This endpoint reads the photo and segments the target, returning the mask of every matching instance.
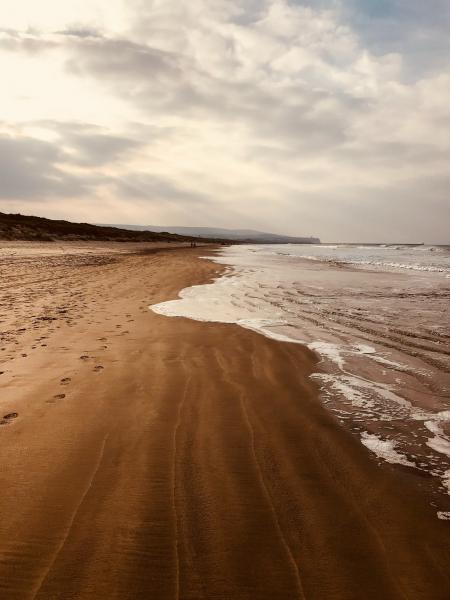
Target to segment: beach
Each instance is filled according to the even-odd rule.
[[[158,315],[148,307],[177,298],[181,289],[210,282],[224,273],[227,266],[199,258],[214,252],[207,248],[186,248],[172,244],[50,243],[0,245],[2,341],[1,345],[0,508],[0,597],[10,600],[124,599],[318,600],[403,599],[444,600],[450,596],[450,523],[436,518],[429,487],[417,485],[418,474],[404,465],[381,464],[319,396],[319,356],[304,344],[281,342],[232,323],[213,323]]]

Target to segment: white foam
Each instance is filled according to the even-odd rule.
[[[305,345],[304,341],[296,339],[270,329],[273,327],[286,325],[286,322],[282,321],[273,321],[266,319],[240,319],[235,323],[245,328],[262,334],[270,338],[278,341],[301,344],[301,345]]]
[[[319,341],[318,341],[307,344],[310,349],[327,358],[338,366],[340,370],[344,370],[344,361],[342,357],[342,347],[337,344]]]
[[[354,407],[367,409],[374,407],[374,401],[351,384],[346,376],[338,376],[320,373],[315,373],[312,377],[317,380],[330,385],[334,391],[345,397]]]
[[[299,255],[299,258],[312,261],[322,261],[325,260],[321,258],[316,256],[306,255]],[[291,256],[295,256],[297,255],[293,255]]]
[[[380,364],[384,365],[399,371],[405,372],[409,372],[413,371],[412,369],[403,364],[388,359],[384,356],[377,354],[377,351],[374,347],[362,344],[356,344],[352,347],[357,351],[356,354],[361,354],[365,355],[369,358]]]
[[[400,406],[410,411],[412,407],[411,403],[393,392],[390,385],[372,381],[355,375],[347,374],[346,379],[350,385],[368,390],[384,399]]]
[[[429,438],[426,443],[429,447],[437,452],[445,455],[450,457],[450,441],[445,435],[444,431],[437,422],[433,420],[434,421],[428,421],[424,423],[425,427],[432,433],[434,434],[434,438]],[[449,474],[450,477],[450,471]]]
[[[445,267],[429,265],[423,265],[415,263],[403,263],[390,261],[368,260],[361,260],[355,259],[353,260],[340,260],[339,263],[346,265],[350,265],[374,267],[379,267],[383,269],[388,269],[392,268],[396,270],[408,270],[433,273],[448,273],[449,269]]]
[[[234,308],[231,302],[224,302],[224,291],[230,289],[235,283],[235,277],[224,276],[218,279],[213,283],[185,288],[179,292],[178,299],[149,306],[149,309],[158,314],[170,317],[184,317],[199,321],[209,322],[236,323],[240,313],[239,309]]]
[[[403,455],[396,451],[397,443],[392,440],[384,440],[376,435],[364,431],[361,435],[361,440],[364,445],[381,459],[392,464],[398,464],[410,467],[416,467],[416,464],[408,459]]]
[[[445,520],[450,521],[450,512],[440,511],[439,512],[438,510],[437,515],[440,520]]]
[[[447,493],[450,494],[450,470],[447,470],[444,474],[442,478],[443,483],[447,489]]]
[[[398,371],[406,372],[410,372],[413,370],[408,367],[407,366],[388,359],[382,356],[378,355],[374,355],[370,357],[376,362],[394,369]]]
[[[352,347],[356,349],[358,353],[369,355],[373,354],[377,351],[374,347],[362,344],[356,344]]]

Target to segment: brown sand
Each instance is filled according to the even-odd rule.
[[[37,251],[1,260],[1,314],[2,330],[0,416],[12,414],[0,427],[0,596],[1,600],[205,599],[238,600],[343,599],[411,599],[442,600],[450,598],[450,525],[439,520],[406,470],[378,466],[367,450],[335,421],[321,405],[308,375],[315,366],[313,356],[300,346],[278,343],[236,326],[208,324],[154,315],[146,306],[175,296],[182,287],[205,281],[218,271],[217,265],[197,259],[198,250],[163,251],[152,254],[113,254],[90,245],[89,250],[65,251],[55,258]]]

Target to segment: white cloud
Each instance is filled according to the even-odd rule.
[[[64,147],[76,144],[76,151],[65,155],[66,169],[83,169],[83,175],[98,177],[97,196],[120,216],[128,211],[136,221],[200,225],[255,226],[293,233],[314,233],[326,239],[387,239],[385,221],[395,215],[396,240],[446,241],[445,218],[449,216],[444,192],[450,153],[450,71],[429,72],[413,80],[404,78],[405,56],[398,52],[373,53],[350,21],[344,22],[340,5],[321,9],[280,0],[226,2],[222,1],[135,0],[121,5],[98,0],[94,3],[68,3],[68,13],[60,9],[47,20],[41,10],[38,32],[4,32],[0,39],[0,63],[10,76],[8,92],[0,101],[0,107],[10,125],[23,135],[25,126],[41,123],[41,139],[50,140],[54,130]],[[83,131],[77,139],[73,129],[60,126],[64,121],[101,125],[102,133],[88,142]],[[83,202],[83,185],[76,192],[85,219],[101,221],[101,210]],[[14,197],[10,186],[11,201],[16,207],[21,197]],[[17,26],[13,10],[10,28]],[[431,202],[437,214],[433,215],[427,209]],[[69,218],[74,204],[66,206]],[[72,16],[78,6],[78,22]]]
[[[46,32],[51,32],[75,24],[88,23],[95,27],[103,28],[110,31],[120,31],[127,22],[129,14],[126,8],[126,4],[121,0],[65,0],[61,1],[49,0],[42,0],[38,2],[27,0],[2,0],[2,28],[25,31],[30,29]]]

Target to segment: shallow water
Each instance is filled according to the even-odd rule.
[[[379,459],[400,465],[432,478],[441,494],[437,494],[436,506],[440,519],[448,516],[450,487],[450,251],[449,247],[361,246],[234,246],[220,250],[214,260],[229,267],[224,275],[211,284],[185,289],[180,294],[180,299],[153,306],[153,311],[170,316],[183,316],[199,320],[239,324],[276,339],[306,344],[321,356],[320,371],[312,376],[320,386],[323,400],[340,421],[350,428]]]

